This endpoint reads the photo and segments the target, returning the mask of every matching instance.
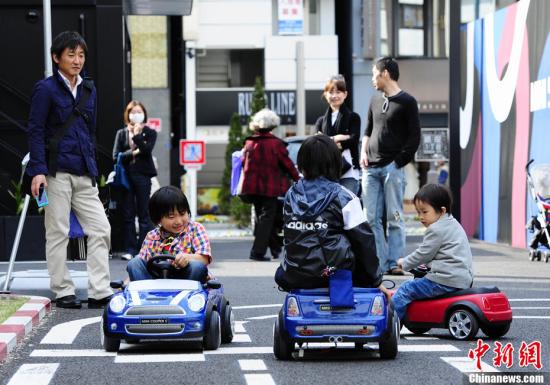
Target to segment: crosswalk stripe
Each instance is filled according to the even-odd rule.
[[[250,343],[251,341],[251,339],[249,335],[247,334],[234,334],[232,342]]]
[[[273,346],[266,346],[262,347],[221,347],[216,350],[202,352],[206,355],[215,355],[219,354],[223,355],[228,354],[230,355],[235,354],[264,354],[273,353]]]
[[[513,319],[550,319],[550,316],[513,316]]]
[[[513,299],[508,299],[509,302],[549,302],[550,300],[550,298],[517,298]]]
[[[463,373],[473,373],[479,371],[476,365],[476,361],[471,359],[467,357],[439,357],[444,361],[457,369]],[[481,361],[481,372],[499,372],[499,370],[490,365],[487,364]]]
[[[283,305],[281,304],[266,304],[262,305],[251,305],[235,306],[231,308],[234,310],[247,309],[266,308],[275,307],[279,307],[279,308]]]
[[[258,371],[267,370],[266,366],[263,360],[259,359],[240,359],[242,360],[238,360],[241,370],[246,371]]]
[[[246,374],[244,375],[247,385],[275,385],[275,383],[273,379],[270,374]]]
[[[50,382],[59,366],[59,363],[50,363],[48,364],[23,364],[11,378],[7,385],[26,385],[30,384],[37,385],[48,385]]]
[[[550,309],[550,307],[511,307],[512,310],[543,310]]]
[[[115,352],[107,352],[101,349],[36,349],[31,352],[30,356],[33,357],[106,357],[115,356],[118,354]]]
[[[277,318],[278,316],[278,314],[274,314],[276,315],[268,315],[252,317],[245,318],[248,320],[260,320],[273,318]]]
[[[180,354],[132,354],[116,355],[114,363],[147,363],[170,362],[198,362],[205,361],[205,356],[200,353],[184,353]]]

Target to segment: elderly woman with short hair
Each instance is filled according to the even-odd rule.
[[[254,241],[250,255],[250,259],[258,261],[267,261],[266,254],[268,246],[273,257],[277,259],[282,249],[282,238],[278,236],[275,224],[277,217],[283,215],[279,212],[278,197],[284,196],[289,187],[289,177],[295,181],[299,180],[299,175],[293,163],[289,157],[285,142],[273,135],[271,131],[279,125],[280,119],[274,112],[266,108],[253,115],[250,126],[254,131],[253,135],[246,138],[243,150],[243,159],[244,175],[241,192],[247,202],[254,204],[256,215],[256,225],[254,231]]]

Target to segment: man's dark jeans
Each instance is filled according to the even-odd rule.
[[[134,256],[140,249],[146,235],[153,227],[149,217],[148,207],[151,188],[151,177],[140,174],[129,173],[128,175],[132,190],[124,193],[122,204],[122,210],[124,222],[124,250]],[[137,239],[135,223],[136,214],[138,216],[139,228],[139,236]]]

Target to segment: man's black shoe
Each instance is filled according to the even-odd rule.
[[[112,296],[108,296],[101,299],[88,298],[88,308],[91,309],[99,309],[103,308],[106,304],[108,304]]]
[[[61,297],[56,299],[55,302],[57,307],[62,308],[73,308],[78,309],[82,307],[81,301],[74,295],[69,295],[67,296]]]
[[[270,259],[264,256],[252,255],[250,255],[249,259],[256,261],[270,261]]]

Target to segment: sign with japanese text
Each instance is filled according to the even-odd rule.
[[[303,28],[303,0],[278,0],[278,31],[279,35],[301,35],[304,33]]]
[[[185,166],[195,165],[198,166],[205,164],[205,141],[187,140],[180,140],[180,165]]]

